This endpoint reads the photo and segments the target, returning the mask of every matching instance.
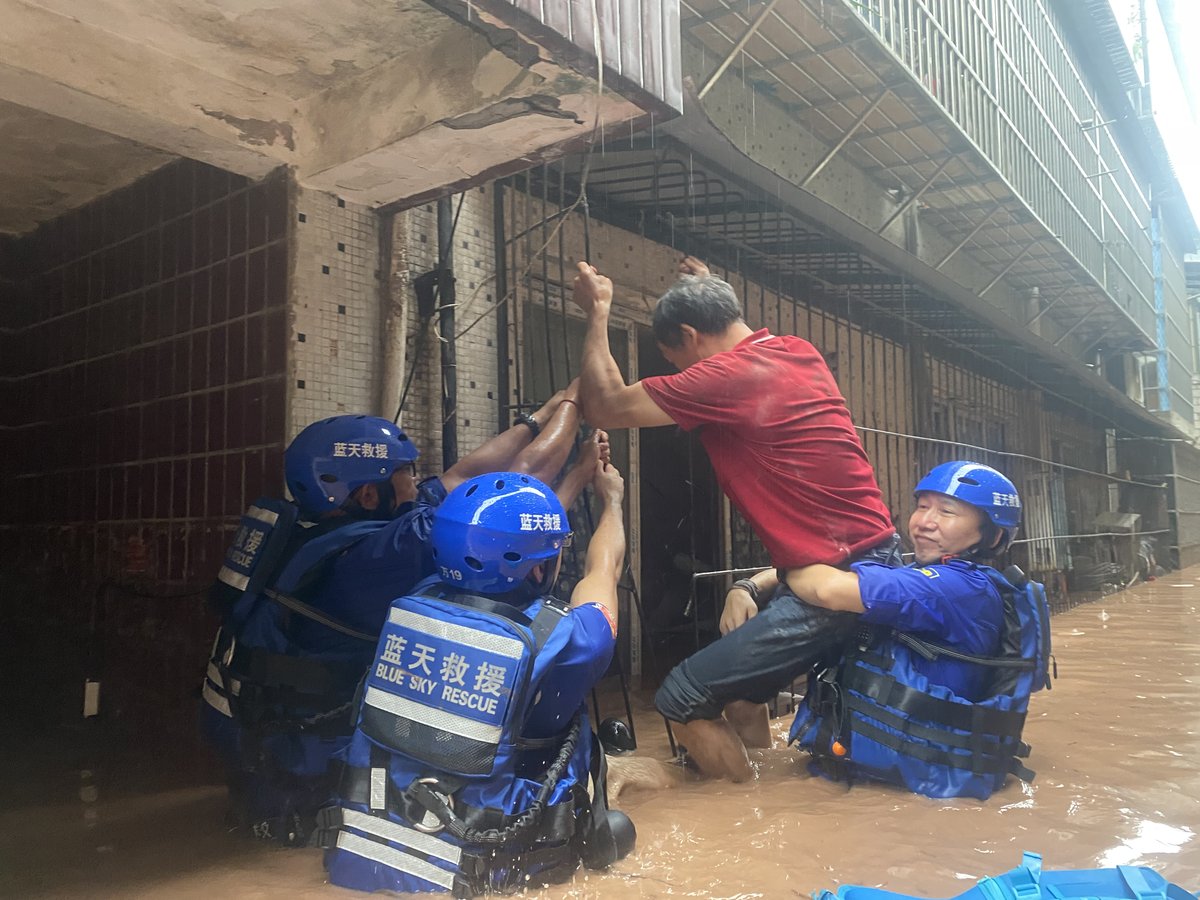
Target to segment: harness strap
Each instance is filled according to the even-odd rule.
[[[341,634],[374,645],[378,639],[378,635],[372,635],[353,628],[337,620],[314,607],[295,598],[273,589],[266,589],[262,593],[275,602],[288,609]]]
[[[495,847],[479,854],[464,853],[459,875],[453,887],[455,897],[468,898],[491,893],[508,893],[542,884],[553,884],[568,881],[577,867],[577,856],[569,843],[510,850]],[[535,874],[529,875],[530,870],[536,870]]]
[[[382,768],[386,778],[382,784],[372,779],[373,768],[347,766],[342,771],[339,792],[345,802],[398,816],[410,821],[420,822],[426,813],[425,807],[410,799],[403,790],[398,789]],[[455,800],[454,811],[470,827],[480,829],[502,829],[512,826],[517,817],[492,807],[478,807]],[[565,802],[548,807],[534,836],[536,840],[570,838],[574,829],[574,813],[570,803]]]
[[[958,733],[912,721],[904,716],[867,702],[850,693],[845,700],[846,708],[870,720],[874,720],[905,735],[933,742],[953,748],[988,754],[1012,754],[1017,742],[1010,736],[999,736],[976,730],[966,733]],[[849,727],[851,731],[856,729],[861,719],[855,718],[850,720]]]
[[[535,643],[535,652],[540,652],[553,632],[569,613],[569,608],[552,596],[547,595],[544,599],[541,607],[531,623],[530,627]]]
[[[548,595],[543,598],[542,606],[532,620],[517,606],[480,595],[450,590],[444,585],[429,585],[419,592],[417,596],[441,600],[503,617],[530,629],[535,643],[535,652],[540,652],[556,627],[569,612],[569,608],[556,598]]]
[[[909,634],[897,631],[893,634],[896,640],[909,646],[925,658],[931,661],[941,656],[988,667],[1030,670],[1036,668],[1036,660],[1024,658],[990,657],[971,654],[949,648],[917,638]]]
[[[979,775],[999,775],[1009,773],[1018,774],[1014,770],[1014,759],[1007,754],[1000,756],[983,753],[957,754],[926,745],[915,743],[863,721],[856,721],[854,727],[858,734],[898,753],[932,764],[969,771]],[[1030,777],[1023,780],[1031,780],[1033,773],[1018,764]]]
[[[593,784],[593,795],[590,799],[587,824],[581,836],[581,859],[587,868],[595,870],[605,869],[620,857],[609,814],[607,794],[607,760],[603,747],[593,731],[590,736],[592,742],[590,765],[590,772]],[[581,800],[589,802],[585,795]]]
[[[849,666],[842,686],[848,696],[855,692],[904,715],[929,722],[938,722],[949,728],[965,731],[978,730],[998,738],[1019,738],[1025,721],[1025,712],[995,709],[974,704],[961,704],[938,698],[903,684],[890,674],[875,673],[860,666]]]
[[[422,779],[414,780],[405,790],[405,794],[414,799],[426,810],[433,813],[451,833],[465,843],[488,845],[501,845],[525,839],[529,833],[537,828],[547,807],[550,795],[565,772],[574,752],[582,730],[582,713],[576,712],[559,754],[549,767],[536,797],[528,809],[515,817],[510,825],[502,828],[479,829],[471,827],[448,804],[441,794]]]

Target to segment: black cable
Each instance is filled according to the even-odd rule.
[[[392,419],[393,423],[398,423],[402,413],[420,358],[419,352],[420,340],[424,335],[433,317],[440,310],[441,286],[440,280],[434,284],[433,309],[429,316],[422,317],[421,328],[414,343],[413,363],[405,380],[397,410]],[[467,193],[463,192],[460,197],[450,229],[450,238],[445,247],[440,249],[437,269],[439,273],[445,271],[446,255],[452,246],[464,201]]]

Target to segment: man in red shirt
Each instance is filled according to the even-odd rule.
[[[587,263],[579,263],[573,299],[588,315],[579,394],[588,422],[605,429],[677,424],[687,431],[698,430],[722,490],[750,524],[779,570],[819,563],[842,566],[870,555],[888,557],[899,543],[873,473],[834,378],[817,349],[799,337],[752,330],[745,322],[734,290],[690,256],[680,266],[683,277],[658,300],[652,326],[661,352],[680,372],[626,385],[607,343],[613,284]],[[814,662],[813,652],[850,637],[854,620],[796,604],[789,614],[781,604],[772,615],[753,615],[753,599],[746,592],[740,609],[726,609],[722,621],[734,621],[727,634],[673,669],[655,698],[659,710],[676,725],[681,740],[702,772],[741,780],[750,774],[744,743],[771,745],[764,703]]]

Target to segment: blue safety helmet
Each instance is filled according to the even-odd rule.
[[[972,505],[981,510],[990,522],[1003,531],[1004,536],[995,550],[1003,550],[1013,539],[1021,521],[1021,503],[1018,491],[1013,482],[1000,472],[988,466],[970,461],[957,460],[937,465],[914,488],[914,494],[930,491],[947,495]]]
[[[532,476],[516,473],[491,473],[470,479],[451,492],[435,511],[430,539],[439,577],[446,583],[466,590],[487,594],[506,593],[520,586],[537,564],[551,562],[558,556],[570,532],[568,516],[552,489]]]
[[[418,449],[398,426],[383,418],[361,415],[340,415],[320,420],[309,425],[296,436],[285,452],[285,474],[287,486],[301,509],[309,515],[316,516],[340,508],[354,491],[363,485],[388,479],[397,468],[413,463],[419,456]]]

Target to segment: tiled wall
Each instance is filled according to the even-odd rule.
[[[293,260],[289,437],[318,418],[341,413],[367,413],[393,418],[397,408],[382,409],[386,327],[381,296],[379,215],[327,193],[299,188],[294,213],[295,255]],[[430,324],[421,321],[411,279],[438,266],[436,204],[397,213],[394,226],[393,290],[397,297],[405,293],[405,364],[394,393],[400,395],[405,378],[413,376],[400,421],[422,450],[421,473],[434,475],[441,470],[442,372],[437,316]],[[452,206],[458,213],[454,250],[458,300],[458,332],[466,328],[481,312],[494,306],[495,294],[491,187],[454,196]],[[497,432],[497,371],[494,311],[458,340],[457,355],[459,452],[465,455]]]
[[[453,252],[457,299],[456,322],[457,340],[458,440],[460,457],[468,453],[497,433],[498,379],[495,302],[495,264],[492,190],[490,185],[452,197],[452,209],[458,215]],[[412,387],[401,420],[422,449],[425,472],[431,474],[440,469],[442,406],[440,351],[436,317],[429,326],[421,324],[415,302],[409,304],[408,331],[408,360],[405,375],[413,371]],[[408,235],[408,266],[413,277],[438,267],[436,204],[408,210],[403,227]],[[490,312],[472,327],[472,323],[485,311]],[[420,354],[414,368],[413,353]]]
[[[78,667],[89,666],[104,677],[106,712],[132,718],[188,709],[213,624],[199,595],[175,596],[204,589],[213,577],[235,518],[255,496],[280,490],[286,400],[289,188],[282,175],[257,183],[188,160],[170,164],[133,185],[60,218],[8,247],[7,271],[14,284],[2,306],[5,343],[0,382],[0,457],[9,494],[0,511],[0,562],[6,634],[30,660],[21,681],[28,685],[43,675],[72,707],[80,686]],[[120,585],[97,602],[95,589],[102,581]]]
[[[292,353],[289,438],[313,420],[341,413],[378,413],[382,323],[378,273],[379,261],[378,216],[372,211],[323,192],[299,188],[294,215],[295,255],[293,260],[291,333]]]

